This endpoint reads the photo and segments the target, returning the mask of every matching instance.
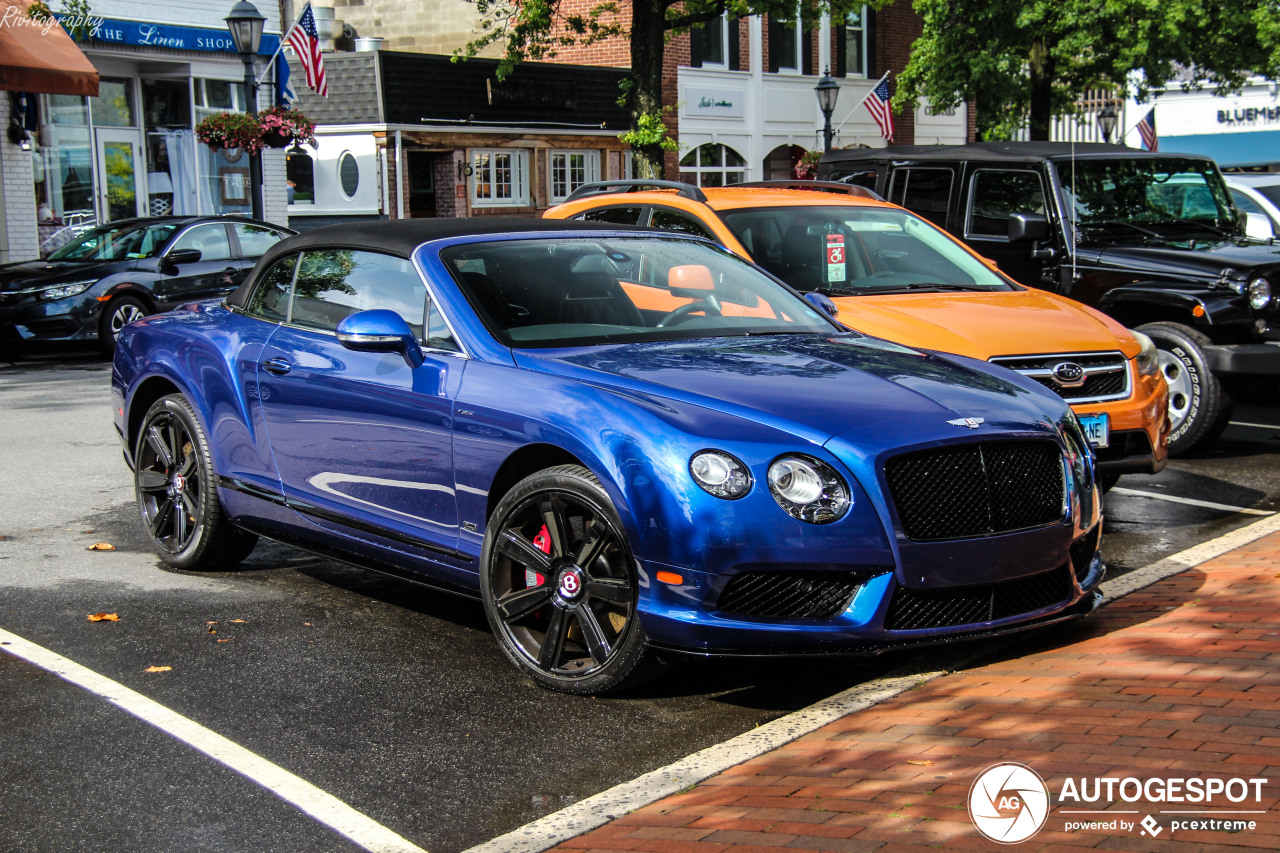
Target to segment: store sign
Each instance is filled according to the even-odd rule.
[[[133,46],[143,46],[212,52],[236,53],[229,30],[175,26],[102,18],[95,18],[91,36],[93,40],[106,43]],[[280,36],[263,34],[259,50],[260,55],[273,55],[280,46]],[[67,15],[54,13],[58,19],[72,23]]]
[[[735,91],[697,89],[688,89],[685,94],[686,114],[693,116],[708,116],[738,118],[744,118],[743,93]]]
[[[1218,124],[1235,125],[1280,124],[1280,105],[1271,107],[1255,107],[1228,109],[1220,109],[1215,112]]]

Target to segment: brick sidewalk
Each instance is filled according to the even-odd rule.
[[[1017,641],[1000,660],[937,679],[871,708],[856,712],[762,756],[560,845],[557,850],[753,853],[757,851],[915,851],[947,847],[988,850],[1009,849],[978,834],[965,807],[974,778],[993,763],[1016,762],[1033,767],[1047,782],[1052,810],[1040,833],[1013,848],[1020,851],[1103,849],[1157,851],[1280,849],[1280,534],[1273,534],[1119,600],[1069,628]],[[1236,832],[1171,830],[1162,809],[1205,809],[1204,804],[1058,802],[1066,778],[1093,778],[1266,778],[1261,801],[1228,802],[1220,795],[1213,803],[1218,809],[1255,810],[1256,829]],[[1140,821],[1152,814],[1162,827],[1155,838],[1135,829],[1064,831],[1067,819]],[[1060,809],[1108,808],[1111,815],[1060,815]]]

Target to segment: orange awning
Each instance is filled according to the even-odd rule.
[[[98,96],[99,74],[66,31],[59,24],[48,26],[28,18],[28,9],[33,0],[0,0],[0,90],[53,94]]]

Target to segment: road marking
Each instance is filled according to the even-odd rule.
[[[371,853],[427,853],[422,849],[326,792],[220,735],[117,682],[10,632],[0,629],[0,649],[25,660],[107,700],[141,720],[161,730],[246,777]]]
[[[1274,512],[1193,499],[1153,492],[1119,487],[1115,487],[1110,490],[1111,493],[1150,498],[1176,503],[1249,515],[1270,516],[1275,514]]]
[[[630,781],[625,782],[487,842],[472,847],[463,853],[538,853],[701,782],[725,770],[791,742],[845,716],[887,700],[963,666],[983,653],[982,648],[964,654],[959,648],[934,657],[932,663],[939,669],[914,671],[908,666],[850,689]],[[1273,515],[1104,583],[1099,588],[1105,604],[1179,573],[1280,530],[1280,515]]]
[[[1280,426],[1274,425],[1249,423],[1248,422],[1229,421],[1229,425],[1262,429],[1276,430],[1280,432]]]

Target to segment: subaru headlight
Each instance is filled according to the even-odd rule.
[[[1129,330],[1140,345],[1140,351],[1135,358],[1135,365],[1140,376],[1152,377],[1159,373],[1159,360],[1157,348],[1152,339],[1145,334],[1138,331]]]
[[[712,450],[705,450],[694,454],[689,463],[689,470],[696,483],[705,491],[714,496],[731,500],[744,496],[751,489],[752,479],[748,470],[739,460],[724,452]]]
[[[790,515],[805,522],[822,524],[836,521],[847,512],[852,503],[849,489],[838,473],[826,463],[808,456],[788,455],[774,461],[768,469],[768,483],[770,491],[778,504]]]
[[[62,299],[82,293],[98,280],[94,279],[44,288],[35,291],[41,299],[50,300]]]
[[[1261,310],[1270,304],[1272,297],[1271,288],[1267,279],[1259,277],[1249,282],[1247,293],[1250,306],[1255,310]]]

